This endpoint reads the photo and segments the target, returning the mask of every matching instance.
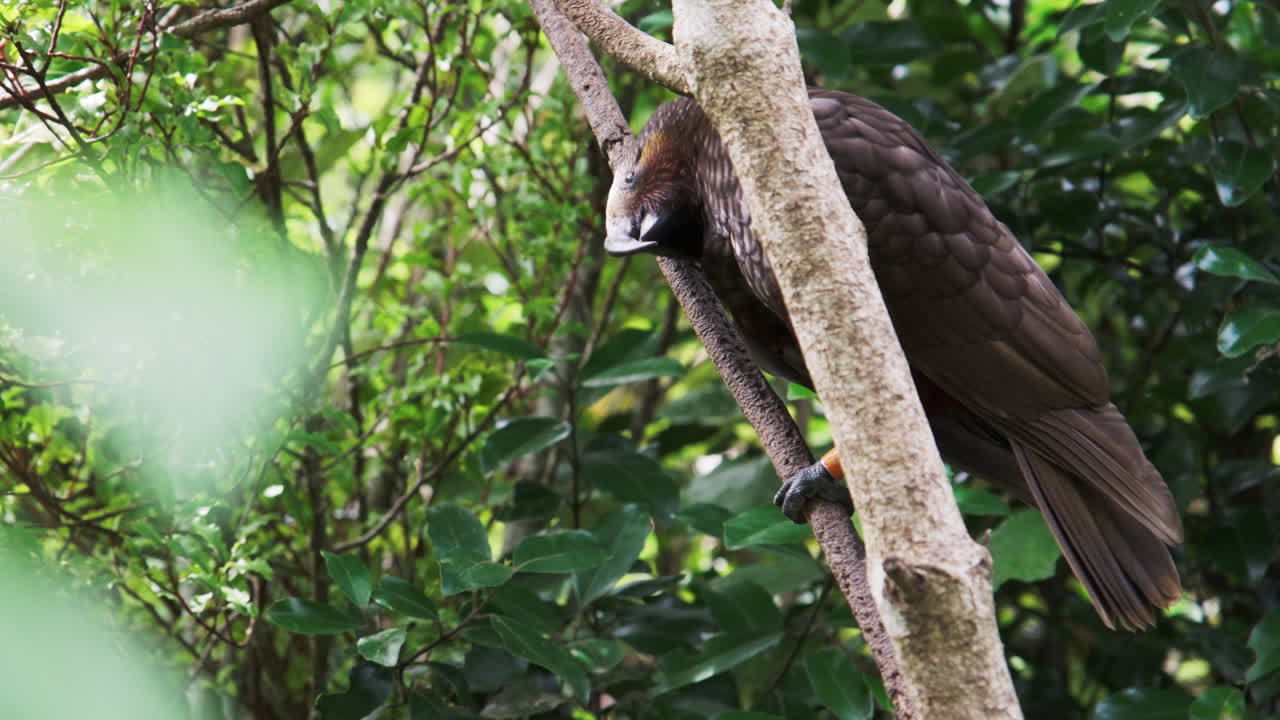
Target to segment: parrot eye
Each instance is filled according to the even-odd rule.
[[[636,176],[636,171],[632,170],[627,173],[624,179],[624,184],[629,186],[634,184]]]

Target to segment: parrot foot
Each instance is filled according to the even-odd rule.
[[[842,505],[851,516],[854,510],[852,500],[847,488],[839,481],[843,479],[843,473],[838,456],[833,449],[825,454],[822,459],[807,467],[786,480],[775,496],[774,503],[779,506],[786,517],[798,524],[803,524],[807,521],[804,511],[805,506],[810,499],[819,498]]]

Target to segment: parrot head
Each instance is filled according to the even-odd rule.
[[[660,124],[665,120],[656,113],[626,155],[627,159],[617,168],[607,201],[605,250],[611,255],[618,257],[644,252],[670,257],[700,258],[702,251],[702,218],[688,150],[682,146],[690,141]]]

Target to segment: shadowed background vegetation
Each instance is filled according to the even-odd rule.
[[[851,615],[808,536],[769,504],[777,479],[649,260],[603,257],[602,202],[610,177],[530,11],[522,2],[247,2],[217,14],[210,3],[21,0],[0,9],[0,548],[0,698],[23,698],[23,718],[94,716],[155,696],[156,717],[251,718],[871,718],[887,702]],[[811,82],[872,97],[917,126],[976,187],[1063,290],[1099,338],[1119,404],[1174,491],[1188,534],[1176,557],[1187,593],[1152,632],[1106,631],[1037,516],[960,474],[955,493],[975,535],[991,530],[1001,631],[1026,715],[1035,718],[1268,718],[1280,710],[1280,493],[1280,311],[1277,132],[1280,127],[1280,6],[1227,0],[1114,0],[1098,6],[1035,0],[796,0],[793,13]],[[670,94],[606,62],[615,91],[636,127]],[[831,442],[818,402],[780,384],[816,450]],[[671,15],[662,3],[630,0],[619,11],[642,28],[669,40]]]

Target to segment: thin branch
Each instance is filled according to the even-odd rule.
[[[192,19],[163,31],[177,37],[188,39],[210,31],[247,23],[279,6],[286,4],[291,0],[250,0],[235,7],[208,11]],[[47,84],[41,88],[23,88],[16,94],[6,89],[7,95],[0,98],[0,110],[6,109],[66,91],[86,80],[98,79],[110,73],[111,65],[100,64],[73,72]],[[112,65],[123,65],[131,60],[129,53],[119,53],[110,60]],[[155,51],[154,47],[145,51],[149,54]]]
[[[559,7],[563,14],[605,52],[657,83],[682,94],[692,94],[692,86],[685,67],[676,54],[675,48],[632,26],[612,11],[595,0],[559,0]],[[609,90],[607,84],[596,88],[607,94]],[[547,32],[549,41],[553,33]],[[553,48],[557,40],[552,40]]]

